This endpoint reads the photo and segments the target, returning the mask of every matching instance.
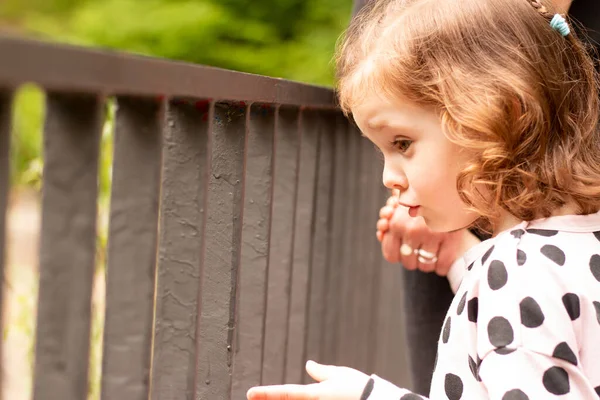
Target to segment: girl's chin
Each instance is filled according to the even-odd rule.
[[[459,231],[468,228],[472,225],[474,221],[467,222],[461,221],[457,223],[455,222],[434,220],[423,215],[424,222],[432,232],[441,233],[451,233]]]

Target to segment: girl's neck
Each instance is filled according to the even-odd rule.
[[[494,225],[494,230],[493,237],[497,236],[499,233],[509,229],[512,227],[517,225],[523,221],[506,211],[503,210],[501,216],[498,220]],[[556,216],[570,215],[574,215],[578,214],[578,208],[575,204],[571,202],[566,204],[562,207],[556,210],[551,215],[551,217]]]

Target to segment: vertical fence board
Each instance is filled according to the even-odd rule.
[[[359,192],[358,199],[360,206],[358,214],[358,224],[356,230],[355,245],[358,249],[356,258],[357,264],[354,285],[353,307],[354,319],[353,333],[355,346],[355,366],[361,370],[367,370],[368,356],[369,349],[367,341],[368,331],[372,327],[368,326],[370,310],[372,267],[372,246],[370,246],[374,228],[373,214],[377,216],[375,206],[371,200],[371,191],[373,178],[372,159],[373,146],[366,138],[360,138],[360,173],[358,177]]]
[[[12,93],[7,91],[0,90],[0,331],[3,331],[3,323],[4,319],[3,306],[3,299],[5,282],[4,281],[5,271],[4,267],[6,254],[5,249],[7,245],[6,240],[6,217],[8,202],[8,195],[10,188],[10,168],[9,157],[10,143],[11,109]],[[0,346],[0,371],[4,370],[3,359],[2,346]],[[2,377],[0,373],[0,389],[2,386]],[[2,398],[2,394],[0,390],[0,399]]]
[[[236,311],[236,340],[234,345],[232,399],[244,399],[248,388],[261,384],[262,361],[267,288],[269,238],[272,194],[272,163],[275,117],[274,108],[263,106],[252,106],[250,114],[246,146],[243,223],[242,234],[241,255]]]
[[[360,172],[360,137],[354,125],[349,122],[345,138],[348,150],[346,168],[347,179],[344,193],[346,204],[344,214],[345,228],[343,233],[341,251],[339,255],[340,274],[341,278],[340,286],[339,315],[338,327],[339,336],[337,341],[336,358],[337,363],[349,366],[353,365],[355,347],[353,341],[354,332],[353,311],[354,304],[353,299],[355,295],[354,280],[356,265],[356,254],[359,236],[356,234],[359,227],[357,223],[357,216],[360,206],[358,199],[360,189],[358,176]]]
[[[367,265],[368,251],[365,238],[368,233],[373,231],[365,222],[369,206],[368,199],[369,164],[367,158],[366,147],[368,143],[365,138],[360,137],[357,128],[353,133],[357,138],[357,150],[358,155],[355,162],[358,164],[355,176],[355,185],[354,195],[356,199],[356,208],[353,216],[354,224],[352,231],[352,256],[350,278],[351,286],[349,303],[350,311],[350,324],[345,332],[352,332],[349,353],[352,367],[363,370],[365,366],[365,360],[363,346],[365,346],[364,337],[366,304],[365,277]]]
[[[160,238],[157,274],[156,310],[152,365],[151,396],[152,400],[193,400],[196,357],[195,347],[201,267],[201,253],[204,237],[204,213],[208,167],[208,117],[211,112],[207,103],[196,107],[172,100],[168,107],[163,154],[162,184],[160,208]]]
[[[380,262],[381,271],[379,277],[379,287],[378,296],[376,301],[377,307],[375,311],[377,318],[375,328],[378,345],[376,349],[376,361],[373,368],[374,373],[391,380],[389,375],[388,360],[388,356],[392,350],[391,345],[398,346],[400,342],[395,344],[390,341],[391,333],[391,320],[392,312],[398,305],[392,303],[392,297],[395,286],[394,279],[398,279],[397,274],[394,274],[394,267],[386,263],[385,259],[381,257]],[[387,190],[382,186],[378,193],[380,208],[387,201]],[[396,309],[399,316],[402,310]]]
[[[301,136],[296,209],[294,233],[294,242],[289,320],[288,333],[285,383],[302,383],[305,360],[303,358],[305,354],[306,317],[308,295],[313,221],[315,185],[318,157],[319,134],[316,112],[304,111],[301,115]]]
[[[325,314],[327,294],[327,281],[328,277],[331,229],[331,213],[332,181],[334,161],[333,143],[335,132],[335,120],[333,114],[323,112],[317,115],[318,120],[319,138],[318,166],[315,197],[314,224],[314,230],[311,257],[307,319],[305,358],[323,363],[322,355],[323,327],[325,320]],[[305,383],[312,382],[311,378],[306,374],[304,374]]]
[[[49,93],[47,99],[44,145],[44,177],[42,193],[42,211],[40,257],[40,282],[36,337],[36,355],[34,375],[34,400],[50,399],[79,400],[87,397],[91,302],[91,293],[94,270],[96,233],[99,143],[102,124],[102,108],[96,96],[80,96]]]
[[[117,101],[115,124],[113,172],[110,213],[106,283],[106,311],[104,335],[102,399],[126,398],[133,400],[148,399],[148,393],[151,353],[155,275],[161,152],[161,133],[162,117],[160,104],[151,100],[120,97]]]
[[[281,107],[278,111],[276,123],[274,150],[273,185],[273,194],[269,258],[267,307],[266,311],[263,356],[262,384],[280,384],[284,382],[286,353],[286,346],[288,334],[288,310],[290,302],[290,288],[294,233],[294,224],[296,201],[296,187],[298,172],[298,151],[299,141],[298,110],[294,108],[287,108]]]
[[[348,182],[351,178],[348,174],[347,165],[349,157],[348,150],[347,132],[348,128],[347,121],[341,113],[335,116],[334,145],[334,173],[332,177],[332,231],[328,245],[330,249],[328,259],[328,271],[327,280],[325,318],[323,325],[323,345],[322,354],[323,362],[330,364],[336,363],[337,357],[337,349],[336,342],[340,336],[339,324],[340,310],[342,306],[341,295],[341,287],[344,277],[343,252],[347,250],[344,241],[344,233],[346,225],[345,215],[348,202],[348,197],[346,193]]]
[[[232,355],[231,348],[233,336],[236,288],[240,252],[243,172],[245,132],[245,115],[236,108],[220,103],[215,105],[214,116],[209,134],[211,161],[211,170],[208,181],[206,227],[205,246],[204,250],[200,308],[200,315],[198,323],[197,354],[196,399],[229,399],[231,392]]]
[[[367,227],[373,227],[366,230],[365,244],[370,250],[369,264],[367,267],[368,282],[370,282],[370,291],[368,301],[369,310],[368,315],[366,337],[367,358],[366,371],[372,374],[376,367],[378,351],[377,351],[381,344],[377,339],[378,332],[373,328],[377,326],[378,320],[378,311],[381,306],[379,299],[379,295],[381,290],[380,279],[383,259],[380,244],[377,239],[375,233],[379,210],[382,206],[381,197],[383,162],[372,146],[369,155],[371,162],[371,181],[369,185],[370,198],[369,202],[371,205],[368,210]]]

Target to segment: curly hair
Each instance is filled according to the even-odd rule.
[[[503,209],[523,221],[546,217],[567,203],[576,205],[581,215],[598,211],[600,204],[600,106],[598,76],[586,46],[573,32],[564,37],[549,26],[555,10],[550,2],[539,0],[373,0],[353,20],[338,47],[337,60],[339,102],[346,115],[369,93],[402,97],[439,112],[444,133],[452,141],[472,152],[473,158],[457,177],[457,189],[463,201],[487,221],[497,218]]]

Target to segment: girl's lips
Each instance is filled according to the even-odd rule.
[[[419,214],[418,213],[420,206],[409,206],[408,213],[410,216],[414,218],[415,217]]]

